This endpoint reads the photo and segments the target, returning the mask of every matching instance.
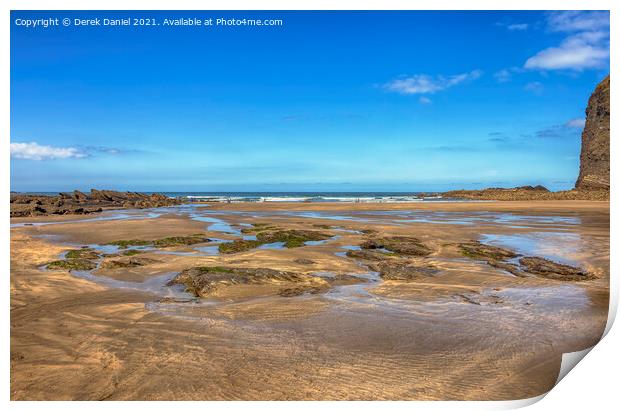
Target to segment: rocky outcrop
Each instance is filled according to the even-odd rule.
[[[539,186],[530,188],[531,186],[508,188],[489,188],[481,190],[456,190],[443,193],[443,198],[450,198],[480,200],[517,201],[554,200],[587,200],[602,201],[609,200],[609,189],[593,189],[587,190],[579,189],[575,189],[564,191],[552,192],[543,187]],[[542,187],[542,189],[538,189],[535,187]]]
[[[364,250],[384,250],[387,252],[393,253],[397,255],[420,256],[428,256],[433,252],[429,248],[418,239],[414,237],[402,236],[392,236],[394,237],[372,238],[365,241],[359,246]]]
[[[531,277],[531,276],[563,281],[575,281],[590,280],[596,278],[596,276],[584,269],[552,261],[545,258],[533,256],[523,256],[510,250],[481,243],[476,241],[466,243],[462,243],[457,245],[463,255],[475,260],[483,261],[495,268],[506,271],[518,277]],[[514,261],[518,258],[518,263]]]
[[[283,296],[298,295],[305,292],[311,293],[328,288],[327,281],[321,278],[310,276],[306,274],[276,270],[265,268],[244,268],[216,266],[212,267],[196,267],[184,270],[180,274],[170,281],[168,285],[183,285],[186,291],[197,297],[207,297],[211,295],[219,288],[244,284],[249,285],[269,284],[275,286],[281,286],[285,290]]]
[[[295,248],[311,244],[308,242],[321,242],[333,237],[329,234],[317,231],[307,230],[283,230],[270,226],[256,225],[250,229],[242,229],[243,234],[252,233],[257,233],[255,240],[240,239],[220,244],[218,248],[220,253],[225,254],[230,254],[248,251],[266,244],[277,243],[282,243],[282,246],[288,248]]]
[[[481,200],[509,200],[532,199],[546,199],[551,193],[548,189],[540,185],[535,186],[523,186],[512,188],[488,188],[480,190],[455,190],[444,193],[442,197],[451,198],[461,198]]]
[[[107,259],[102,262],[100,266],[102,268],[111,269],[124,268],[128,268],[141,266],[148,265],[159,261],[149,258],[145,257],[128,257],[130,258],[112,259]]]
[[[581,190],[593,190],[604,189],[609,190],[610,184],[610,79],[608,75],[596,88],[590,98],[586,111],[586,123],[582,135],[582,142],[580,160],[580,171],[575,188]]]
[[[382,279],[386,280],[401,281],[413,281],[435,276],[441,271],[431,265],[426,265],[414,264],[408,261],[406,262],[386,261],[377,263],[371,264],[370,263],[369,268],[374,271],[378,272]]]
[[[11,210],[10,217],[25,217],[58,214],[56,215],[71,214],[87,214],[100,212],[104,209],[127,208],[149,208],[181,204],[180,200],[160,194],[147,194],[131,192],[122,192],[92,189],[89,195],[77,190],[72,193],[60,193],[56,196],[38,195],[11,193],[10,206]]]

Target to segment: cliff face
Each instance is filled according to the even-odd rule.
[[[580,160],[580,172],[575,187],[579,190],[599,190],[604,189],[609,190],[610,183],[610,78],[608,75],[604,80],[600,82],[591,96],[586,111],[586,123],[582,135],[582,142]]]

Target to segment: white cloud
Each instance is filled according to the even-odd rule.
[[[534,81],[535,82],[530,82],[525,85],[525,90],[533,92],[533,93],[538,95],[542,94],[542,93],[544,89],[544,85],[540,82]]]
[[[598,30],[609,27],[609,12],[605,11],[559,11],[557,12],[550,12],[547,16],[547,26],[549,30],[559,32],[583,31]]]
[[[427,104],[432,104],[432,100],[427,97],[423,96],[422,95],[419,99],[419,102],[422,104],[429,105]]]
[[[506,69],[503,69],[493,74],[495,78],[498,82],[503,83],[510,81],[512,77],[512,75],[510,71]]]
[[[87,154],[79,149],[71,147],[65,148],[41,145],[35,142],[29,143],[10,143],[10,154],[12,158],[32,160],[40,161],[41,160],[59,159],[74,158],[82,158],[87,157]]]
[[[419,74],[404,78],[394,80],[383,85],[386,90],[403,94],[432,94],[446,89],[467,81],[474,80],[480,77],[483,73],[479,70],[475,70],[470,72],[449,76],[431,76],[423,74]]]
[[[542,70],[580,70],[604,67],[608,65],[609,57],[609,14],[605,12],[585,12],[569,11],[567,12],[557,12],[549,13],[547,17],[547,27],[549,31],[571,33],[557,46],[544,49],[525,61],[524,68]]]
[[[608,63],[609,53],[609,49],[608,45],[598,43],[598,41],[592,41],[588,38],[597,38],[597,33],[587,32],[568,37],[557,47],[551,47],[543,50],[527,60],[524,67],[528,69],[534,69],[551,70],[564,69],[581,70],[591,68],[603,67]]]
[[[528,29],[529,25],[526,23],[517,23],[515,24],[510,24],[506,26],[507,29],[511,31],[523,31]]]
[[[524,31],[531,27],[528,23],[510,22],[504,21],[500,21],[495,23],[496,26],[502,27],[510,31]]]
[[[572,119],[565,123],[565,127],[570,128],[582,128],[585,126],[586,120],[585,118],[574,118],[576,119]]]

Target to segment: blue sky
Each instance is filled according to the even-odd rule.
[[[609,73],[609,14],[602,12],[271,12],[11,12],[11,189],[18,191],[52,191],[97,188],[144,191],[417,191],[541,184],[553,189],[571,188],[578,173],[580,138],[588,97],[598,82]],[[16,24],[17,19],[121,17],[125,16],[165,18],[194,17],[228,17],[284,20],[281,27],[47,27],[27,28]]]

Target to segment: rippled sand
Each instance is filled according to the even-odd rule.
[[[562,353],[581,350],[597,343],[606,324],[609,288],[609,203],[567,201],[532,203],[305,204],[220,204],[208,207],[184,207],[142,211],[108,212],[95,218],[69,216],[14,220],[11,236],[11,399],[158,399],[162,400],[265,399],[452,399],[490,400],[527,398],[549,391],[558,375]],[[185,247],[145,252],[156,264],[126,269],[102,269],[88,275],[40,269],[64,251],[84,245],[96,246],[120,239],[149,239],[200,233],[223,242],[241,237],[240,229],[256,222],[287,228],[330,226],[331,240],[293,249],[274,247],[221,256],[213,248]],[[160,302],[164,296],[182,297],[182,291],[165,286],[166,280],[183,269],[201,265],[273,268],[304,273],[357,274],[371,282],[334,287],[328,293],[287,298],[275,296],[269,286],[231,287],[200,303]],[[410,282],[381,280],[356,261],[343,256],[347,248],[361,244],[366,229],[380,234],[417,236],[435,251],[425,261],[439,268],[439,275]],[[462,256],[453,244],[476,239],[584,267],[597,275],[597,279],[578,283],[518,277]],[[310,265],[295,261],[301,258],[316,262]]]

